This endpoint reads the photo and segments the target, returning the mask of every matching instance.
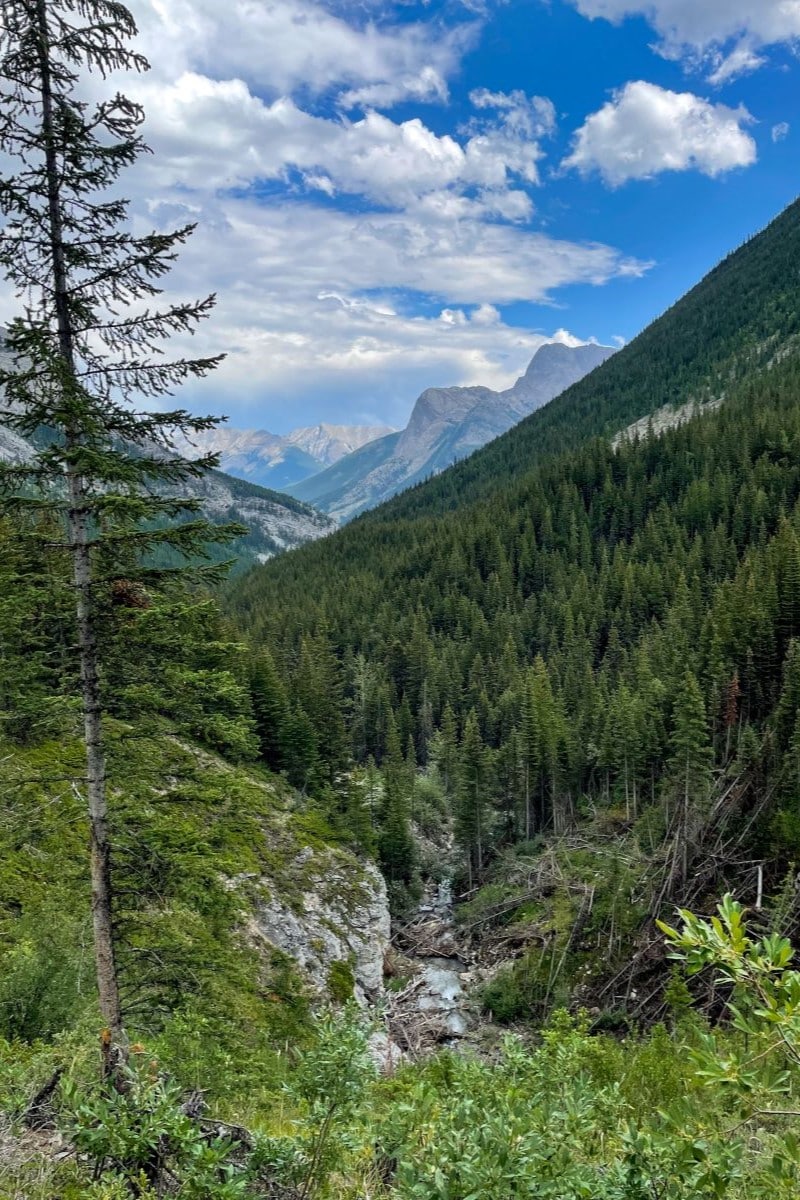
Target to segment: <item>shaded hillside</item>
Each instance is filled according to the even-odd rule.
[[[391,433],[365,445],[318,474],[292,487],[292,494],[299,499],[315,504],[325,512],[333,512],[347,504],[347,499],[356,483],[384,467],[394,453],[401,434]]]
[[[337,527],[333,520],[314,508],[292,497],[237,478],[220,471],[212,471],[202,478],[173,491],[183,491],[188,497],[200,499],[203,513],[215,523],[236,522],[247,527],[248,533],[221,552],[220,558],[236,558],[238,571],[256,561],[261,562],[308,542],[327,536]]]

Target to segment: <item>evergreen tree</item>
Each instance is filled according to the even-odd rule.
[[[0,524],[0,738],[23,744],[60,731],[68,717],[69,707],[63,695],[65,684],[72,681],[71,658],[67,648],[72,637],[71,598],[65,574],[52,558],[43,561],[34,542],[21,538],[13,522],[4,519]]]
[[[0,245],[0,267],[24,306],[24,314],[12,322],[6,343],[13,365],[0,373],[7,400],[2,420],[25,437],[46,429],[49,437],[30,464],[3,470],[6,502],[47,511],[64,526],[60,536],[40,538],[42,550],[62,549],[71,559],[86,752],[86,794],[91,834],[92,909],[99,1002],[107,1033],[104,1038],[106,1070],[123,1054],[123,1024],[114,939],[103,717],[105,701],[97,618],[102,599],[120,578],[154,578],[137,564],[160,546],[195,555],[211,534],[204,522],[175,520],[196,506],[163,491],[203,472],[214,460],[186,461],[169,455],[175,437],[209,428],[214,422],[181,412],[141,412],[131,404],[135,397],[162,398],[188,377],[201,377],[216,365],[218,359],[162,359],[161,342],[172,334],[191,330],[211,309],[213,297],[194,303],[145,309],[191,227],[141,236],[127,231],[127,203],[116,195],[117,178],[146,149],[139,134],[143,110],[119,94],[92,107],[80,98],[81,71],[146,70],[147,62],[128,45],[137,31],[131,13],[116,0],[3,0],[0,28],[0,80],[4,97],[0,129],[0,149],[11,166],[0,180],[0,211],[5,219]]]
[[[372,790],[374,783],[369,770],[363,771],[356,769],[347,778],[344,808],[344,818],[347,830],[355,846],[370,855],[376,851],[376,842],[372,816],[373,806]]]
[[[295,681],[295,691],[298,700],[315,731],[320,762],[325,766],[324,774],[328,783],[335,783],[338,774],[346,768],[349,759],[343,711],[344,681],[340,664],[329,642],[325,628],[313,636],[305,637],[302,642],[298,669]]]
[[[679,800],[680,832],[685,874],[690,833],[694,815],[703,813],[707,806],[711,780],[712,754],[705,707],[699,685],[693,673],[686,670],[673,707],[672,754],[671,766]]]
[[[800,641],[793,639],[789,644],[783,668],[782,686],[775,712],[775,736],[778,752],[786,751],[793,735],[797,713],[800,708]]]
[[[405,758],[405,765],[406,783],[409,799],[409,809],[410,817],[413,823],[415,816],[415,797],[417,774],[417,761],[415,744],[413,738],[410,734],[407,741],[407,746]]]
[[[459,773],[455,815],[455,828],[456,838],[465,855],[470,886],[481,876],[485,852],[488,847],[487,838],[487,822],[489,781],[488,756],[481,737],[477,714],[473,708],[468,715],[460,747]]]
[[[289,703],[285,687],[268,650],[262,650],[255,656],[250,671],[249,685],[253,712],[262,757],[271,770],[280,771],[284,765],[284,741],[289,713]]]
[[[384,788],[382,826],[379,841],[379,854],[381,866],[388,883],[395,886],[395,894],[408,887],[412,881],[415,869],[415,848],[410,824],[409,801],[409,783],[407,767],[402,755],[397,725],[391,717],[387,733],[387,751],[383,766]]]
[[[299,704],[295,704],[290,710],[283,724],[281,749],[283,765],[290,783],[304,793],[314,789],[319,777],[319,750],[317,734],[313,723],[304,710]]]
[[[447,800],[451,801],[456,788],[458,765],[458,739],[456,721],[452,707],[447,703],[443,714],[440,728],[434,736],[431,746],[430,756],[438,774]]]

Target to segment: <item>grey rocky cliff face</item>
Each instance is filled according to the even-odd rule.
[[[336,520],[346,520],[378,504],[410,486],[449,467],[503,433],[587,375],[614,353],[613,348],[595,345],[572,347],[557,343],[545,343],[536,353],[524,375],[511,388],[498,392],[479,386],[426,389],[417,401],[408,424],[388,456],[376,466],[364,468],[364,454],[348,456],[336,465],[340,481],[333,493],[325,494],[331,472],[320,473],[320,492],[315,492],[315,476],[305,482],[301,494],[312,503],[319,502]]]
[[[277,435],[265,430],[242,430],[223,424],[211,430],[192,435],[180,444],[179,450],[191,458],[202,452],[219,454],[221,470],[246,481],[280,491],[322,471],[366,444],[394,431],[385,426],[342,426],[322,423],[316,426],[296,429],[285,435]]]
[[[320,997],[329,996],[332,967],[344,963],[352,970],[356,1000],[363,1006],[374,1003],[382,995],[384,987],[384,959],[391,940],[391,925],[385,882],[375,866],[329,850],[318,852],[307,846],[299,855],[294,866],[302,875],[302,888],[291,900],[274,893],[256,905],[247,925],[248,935],[255,945],[266,943],[291,956]]]
[[[322,423],[317,426],[297,429],[286,435],[285,441],[300,448],[326,466],[332,465],[348,454],[373,441],[395,432],[391,426],[345,426]]]

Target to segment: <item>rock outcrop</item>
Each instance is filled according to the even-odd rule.
[[[332,999],[345,999],[348,989],[362,1006],[375,1003],[384,992],[384,961],[391,937],[390,918],[385,882],[376,867],[333,849],[316,850],[306,846],[292,865],[292,871],[302,880],[290,895],[273,892],[256,904],[248,924],[248,934],[255,945],[267,943],[290,956],[298,966],[316,993]]]

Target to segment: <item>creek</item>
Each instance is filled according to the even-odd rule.
[[[398,933],[397,940],[405,959],[414,970],[411,981],[396,998],[395,1017],[401,1022],[410,1046],[415,1049],[430,1044],[452,1044],[466,1036],[474,1022],[463,978],[469,967],[458,954],[457,935],[454,918],[451,883],[447,880],[428,886],[415,915]]]

